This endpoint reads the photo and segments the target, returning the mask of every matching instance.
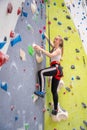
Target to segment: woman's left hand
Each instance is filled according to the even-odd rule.
[[[41,47],[39,45],[35,45],[34,48],[34,49],[38,51],[39,50],[41,50]]]

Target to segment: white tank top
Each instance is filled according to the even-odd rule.
[[[60,55],[55,56],[51,58],[51,62],[56,61],[60,62],[61,57],[61,53]]]

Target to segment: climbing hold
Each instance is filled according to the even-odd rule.
[[[10,41],[11,46],[15,46],[14,45],[22,40],[20,35],[18,34],[17,36]]]
[[[6,82],[2,82],[0,85],[1,88],[5,91],[7,91],[8,87],[7,83]]]
[[[20,7],[19,7],[17,11],[17,15],[21,14],[22,11]]]
[[[69,26],[66,27],[68,28],[66,29],[71,30],[71,27]]]
[[[24,124],[25,130],[29,130],[29,124],[27,123]]]
[[[87,128],[87,121],[83,120],[83,122]]]
[[[1,42],[0,43],[0,49],[2,49],[6,43],[5,41]]]
[[[74,77],[72,76],[71,80],[74,80]]]
[[[12,112],[15,108],[14,105],[11,105],[11,110]]]
[[[81,130],[87,130],[81,126],[80,127]]]
[[[41,28],[39,31],[40,35],[42,32]]]
[[[43,108],[42,112],[46,112],[46,108]]]
[[[30,44],[28,47],[28,52],[32,57],[34,54],[34,50],[32,46]]]
[[[35,87],[36,85],[36,89],[39,89],[39,83],[36,83]]]
[[[56,6],[56,2],[52,3],[55,5],[53,6]]]
[[[35,94],[32,95],[33,102],[36,102],[38,100],[38,96]]]
[[[36,52],[36,59],[37,63],[41,63],[43,60],[43,56],[41,51],[37,51],[39,52]]]
[[[37,8],[36,2],[33,0],[33,2],[31,4],[31,10],[33,14],[36,12]]]
[[[71,69],[75,69],[75,66],[73,65],[71,65]]]
[[[79,54],[80,50],[76,48],[75,50],[77,54],[78,52]]]
[[[65,6],[64,2],[61,4],[63,8]]]
[[[12,13],[13,7],[11,2],[9,2],[7,6],[7,13]]]
[[[27,6],[29,6],[29,2],[27,2]]]
[[[71,18],[69,15],[66,15],[67,20],[68,19],[72,19]]]
[[[11,31],[10,34],[10,38],[14,38],[15,36],[15,32]]]
[[[65,87],[65,89],[69,92],[72,90],[68,87]]]
[[[8,61],[9,57],[10,56],[6,55],[0,51],[0,66],[1,66]]]
[[[57,18],[56,17],[52,18],[56,21],[57,21]]]
[[[32,27],[29,23],[27,26],[28,31],[29,30],[33,29],[32,28]]]
[[[80,80],[80,76],[76,76],[76,79],[79,80]]]
[[[25,53],[20,47],[20,56],[21,60],[25,61],[26,60]]]
[[[83,58],[83,63],[86,64],[84,55]]]
[[[4,39],[5,43],[7,41],[7,37],[5,35]]]
[[[35,115],[34,120],[36,120],[36,116]]]
[[[15,116],[15,121],[19,120],[18,119],[18,116]]]
[[[43,29],[46,30],[46,26],[43,26]]]
[[[28,13],[24,11],[22,11],[22,15],[25,17],[28,17]]]
[[[44,32],[42,35],[42,40],[46,39],[45,38]]]
[[[51,23],[51,21],[48,21],[48,25],[52,24]]]
[[[58,21],[58,25],[62,25],[62,22]]]
[[[86,104],[83,102],[81,103],[83,108],[87,108]]]
[[[64,37],[64,40],[68,41],[68,37]]]

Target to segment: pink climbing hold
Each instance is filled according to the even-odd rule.
[[[42,30],[39,30],[40,35],[42,32]]]

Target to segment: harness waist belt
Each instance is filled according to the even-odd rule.
[[[57,64],[60,65],[60,62],[56,61],[52,61],[50,64],[50,66]]]

